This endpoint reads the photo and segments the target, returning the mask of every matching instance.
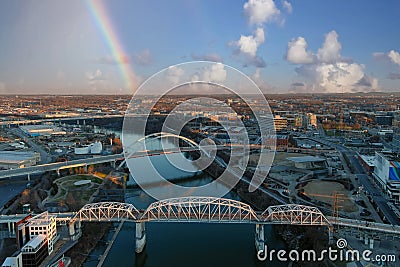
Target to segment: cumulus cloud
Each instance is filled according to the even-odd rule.
[[[315,58],[315,57],[312,52],[311,52],[307,50],[307,46],[308,46],[306,41],[303,37],[299,37],[296,39],[292,39],[288,44],[288,46],[286,56],[286,60],[292,63],[297,64],[309,64],[314,62]]]
[[[184,70],[183,69],[176,66],[171,66],[167,69],[166,74],[166,76],[167,80],[174,84],[178,84],[180,80],[180,79],[183,75],[184,74]]]
[[[322,47],[318,51],[317,56],[319,61],[322,62],[327,63],[331,63],[339,61],[341,59],[340,52],[342,47],[339,41],[338,40],[338,34],[334,31],[330,31],[325,37],[325,41]]]
[[[386,53],[384,52],[373,52],[372,57],[376,60],[386,63],[391,67],[389,68],[396,68],[391,70],[396,72],[392,72],[387,75],[387,78],[391,80],[399,80],[400,78],[400,73],[397,72],[400,65],[400,53],[394,50],[390,50],[390,51]]]
[[[391,62],[400,66],[400,53],[394,50],[391,50],[388,54],[388,56]]]
[[[263,28],[257,28],[253,35],[246,36],[242,35],[238,41],[234,42],[234,45],[236,45],[241,53],[243,53],[251,57],[255,57],[257,52],[257,50],[260,44],[264,43],[265,39],[265,36]]]
[[[215,53],[208,53],[210,54],[205,54],[199,55],[193,54],[191,55],[192,59],[196,60],[205,61],[222,62],[222,57]]]
[[[356,63],[339,62],[332,64],[322,64],[316,67],[317,74],[320,74],[316,81],[320,87],[325,89],[325,92],[335,93],[342,92],[356,92],[373,91],[377,89],[378,84],[377,79],[364,75],[364,66]]]
[[[224,65],[220,63],[215,63],[217,64],[214,64],[210,67],[205,68],[202,74],[202,80],[207,81],[218,82],[222,82],[226,80],[227,73],[225,69],[224,70]]]
[[[365,66],[351,61],[342,57],[340,53],[342,46],[338,39],[338,35],[335,31],[331,31],[325,36],[325,40],[321,48],[318,51],[316,55],[307,50],[307,42],[302,36],[291,40],[288,45],[286,58],[289,62],[302,65],[295,69],[301,78],[302,76],[308,83],[302,83],[304,89],[306,86],[309,91],[319,91],[331,93],[352,92],[366,92],[379,90],[378,80],[365,74]],[[300,86],[292,84],[292,90]]]
[[[281,12],[277,7],[273,0],[248,0],[243,6],[244,13],[248,20],[249,25],[258,27],[251,35],[244,35],[243,33],[237,41],[231,41],[228,45],[235,47],[233,54],[234,59],[242,62],[244,67],[246,67],[250,65],[259,68],[264,68],[266,64],[263,58],[259,55],[257,53],[259,46],[265,42],[265,38],[264,25],[270,22],[277,22],[283,25],[285,20],[280,16]],[[282,2],[282,7],[286,9],[290,14],[292,11],[292,5],[287,1]]]
[[[293,9],[291,3],[289,3],[289,2],[285,0],[282,4],[284,8],[287,12],[291,14],[293,11]]]
[[[236,47],[236,49],[234,52],[234,56],[241,61],[242,61],[244,66],[252,65],[258,67],[265,67],[265,62],[262,57],[257,55],[258,48],[261,44],[265,42],[265,34],[263,28],[260,27],[255,30],[253,34],[248,36],[241,35],[240,40],[231,42],[230,45]]]
[[[249,0],[249,1],[245,3],[243,7],[244,9],[245,14],[247,17],[250,25],[255,25],[253,24],[259,25],[275,19],[279,16],[280,12],[280,11],[276,6],[273,0]]]
[[[134,54],[133,59],[134,62],[139,65],[145,65],[143,66],[150,65],[153,61],[152,55],[149,49],[144,49],[144,50],[138,53]]]

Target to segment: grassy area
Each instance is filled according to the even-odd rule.
[[[88,202],[90,198],[100,185],[104,179],[91,175],[71,175],[73,176],[68,176],[60,178],[55,181],[58,187],[58,191],[54,198],[49,201],[55,202],[64,201],[68,205],[74,207],[78,207],[82,206]],[[92,184],[88,184],[80,187],[75,185],[75,183],[82,180],[90,180]]]

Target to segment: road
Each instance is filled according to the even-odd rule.
[[[0,179],[4,179],[9,178],[13,176],[19,176],[31,174],[36,173],[43,173],[47,171],[58,170],[85,166],[93,164],[98,164],[102,163],[111,162],[119,159],[123,159],[125,157],[121,154],[112,154],[114,155],[101,156],[90,158],[84,159],[74,160],[63,162],[50,163],[46,164],[38,165],[30,167],[22,168],[7,170],[0,171]]]
[[[44,164],[49,163],[50,163],[52,159],[48,152],[47,152],[40,146],[33,141],[32,138],[22,131],[21,129],[17,128],[8,129],[12,134],[17,136],[24,140],[29,146],[33,148],[33,150],[39,153],[40,153],[41,159],[40,163]]]
[[[373,201],[389,222],[394,225],[400,225],[400,220],[394,213],[387,204],[388,199],[383,196],[381,191],[373,183],[362,166],[357,156],[356,152],[351,150],[343,145],[324,140],[318,140],[318,141],[334,148],[343,154],[345,154],[349,160],[351,165],[353,168],[354,175],[358,178],[358,182],[363,186],[365,190],[370,196]]]

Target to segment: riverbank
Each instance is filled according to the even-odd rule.
[[[65,256],[70,257],[72,260],[70,267],[77,267],[82,266],[85,261],[86,261],[88,256],[93,249],[97,244],[109,231],[112,226],[112,223],[104,223],[90,222],[88,223],[82,223],[82,235],[79,240],[77,244],[65,253]]]
[[[313,249],[318,252],[328,248],[328,230],[326,226],[317,226],[313,227],[307,226],[281,225],[273,225],[274,228],[289,250],[296,250],[300,251]],[[256,189],[255,191],[250,193],[248,190],[248,185],[242,181],[239,181],[234,188],[235,191],[242,199],[256,210],[262,211],[273,205],[278,205],[277,201],[265,194],[260,190]],[[204,170],[209,176],[215,179],[221,175],[224,170],[222,167],[215,163],[214,163]],[[300,262],[292,263],[292,266],[338,266],[334,263],[327,260],[323,260],[325,261],[312,263],[308,262]],[[251,179],[251,176],[246,178]]]

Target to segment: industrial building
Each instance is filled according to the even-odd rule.
[[[375,166],[373,174],[374,179],[376,180],[378,185],[384,190],[388,197],[396,201],[400,201],[400,159],[391,154],[387,154],[376,152],[375,155]]]
[[[60,135],[64,135],[67,133],[59,127],[57,127],[53,125],[26,125],[24,126],[20,126],[20,129],[24,132],[30,136],[35,137],[41,136]]]
[[[40,162],[41,158],[39,153],[37,153],[30,151],[0,151],[0,169],[12,169],[28,167],[33,166]]]
[[[91,144],[79,147],[75,147],[74,149],[74,153],[77,155],[97,154],[99,154],[103,151],[102,143],[98,141],[97,142],[91,143]]]

